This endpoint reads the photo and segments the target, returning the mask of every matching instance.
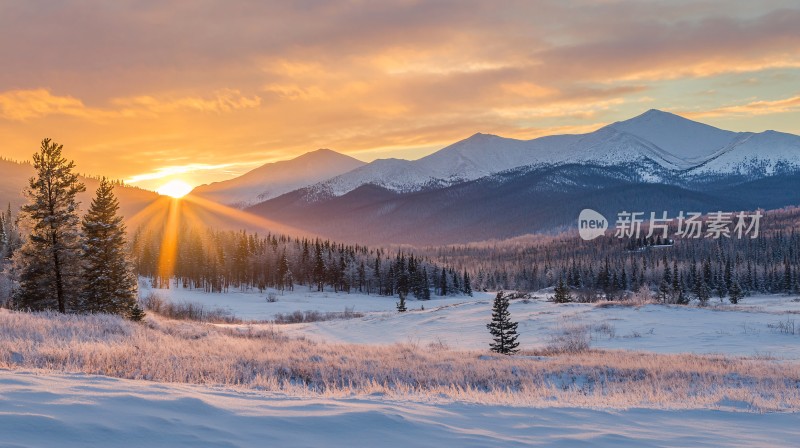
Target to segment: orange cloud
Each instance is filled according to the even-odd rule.
[[[771,101],[759,100],[750,102],[745,104],[726,106],[703,111],[687,112],[681,114],[694,119],[710,117],[737,115],[751,116],[775,114],[794,112],[800,111],[800,96],[794,96],[789,98]]]
[[[154,113],[173,112],[179,110],[193,110],[202,112],[223,113],[241,109],[256,108],[261,105],[261,98],[257,96],[245,96],[237,89],[223,89],[216,91],[211,97],[185,97],[161,99],[151,96],[140,96],[128,98],[119,98],[112,100],[115,105],[123,108],[123,113],[136,113],[143,110]]]
[[[36,89],[34,90],[14,90],[0,93],[0,117],[10,120],[22,121],[54,114],[87,117],[89,113],[82,101],[70,96],[58,96],[45,89]]]

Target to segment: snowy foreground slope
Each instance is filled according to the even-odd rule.
[[[164,384],[85,375],[46,374],[0,370],[0,447],[80,447],[205,446],[228,447],[271,446],[328,446],[333,447],[376,446],[389,447],[590,446],[645,447],[652,446],[795,446],[798,435],[796,414],[780,413],[755,414],[728,410],[699,410],[679,411],[640,409],[618,411],[571,408],[527,408],[458,404],[432,404],[371,399],[294,398],[281,395],[188,385]]]

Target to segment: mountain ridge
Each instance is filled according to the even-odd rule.
[[[290,191],[313,184],[357,168],[365,163],[350,156],[325,148],[320,148],[291,159],[268,163],[255,168],[240,176],[230,179],[196,187],[190,194],[230,206],[243,207],[279,196]]]
[[[633,118],[609,124],[589,133],[544,136],[529,140],[521,140],[478,132],[418,160],[378,159],[355,170],[315,184],[308,189],[307,199],[311,201],[342,195],[364,184],[375,184],[397,192],[407,193],[432,188],[441,188],[523,166],[538,166],[568,163],[596,163],[610,165],[635,162],[646,166],[655,163],[673,172],[683,172],[688,176],[703,176],[715,171],[743,173],[749,169],[762,169],[760,162],[767,162],[766,170],[773,170],[782,163],[796,165],[800,152],[800,136],[772,131],[754,132],[735,132],[721,129],[667,112],[651,109]],[[776,145],[780,139],[781,150],[766,154],[764,150]]]

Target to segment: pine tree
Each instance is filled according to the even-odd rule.
[[[323,291],[324,287],[325,275],[325,265],[322,256],[322,250],[319,241],[315,245],[314,265],[313,270],[313,280],[317,287],[317,291]]]
[[[471,297],[473,294],[470,278],[465,268],[463,275],[463,284],[464,284],[463,288],[464,294]]]
[[[662,279],[659,285],[659,297],[662,303],[667,303],[670,293],[670,285],[672,281],[672,276],[670,268],[668,264],[665,256],[663,261],[664,265],[664,270],[663,274]]]
[[[75,306],[79,297],[80,240],[78,233],[78,204],[75,196],[86,188],[79,180],[77,174],[73,173],[74,162],[66,160],[62,155],[63,146],[46,139],[41,142],[40,151],[33,156],[33,165],[36,175],[32,178],[25,192],[28,202],[21,209],[21,221],[28,235],[23,245],[15,254],[14,261],[19,287],[15,295],[16,306],[34,310],[56,309],[63,313]]]
[[[738,304],[743,297],[743,292],[739,284],[738,280],[733,279],[731,285],[729,293],[729,299],[730,303],[734,304]]]
[[[396,302],[397,311],[402,313],[407,311],[406,304],[406,295],[400,291],[399,296],[399,302]]]
[[[782,287],[783,291],[787,293],[791,293],[792,285],[792,276],[791,267],[788,260],[785,257],[784,262],[785,265],[784,270],[784,274],[782,283]]]
[[[568,287],[564,284],[563,278],[559,278],[557,285],[554,289],[553,303],[567,303],[573,301]]]
[[[440,284],[439,288],[441,297],[442,296],[446,296],[448,294],[447,275],[446,271],[442,267],[440,279]]]
[[[706,306],[711,296],[711,290],[705,282],[701,282],[698,289],[697,293],[697,297],[699,301],[701,306]]]
[[[82,311],[98,313],[107,313],[131,316],[136,303],[137,289],[137,279],[132,270],[132,266],[127,257],[125,227],[119,214],[119,204],[113,192],[113,184],[103,177],[90,207],[82,222],[83,244],[83,263],[82,276],[83,280]]]
[[[135,304],[131,310],[129,316],[129,318],[133,321],[138,322],[143,320],[146,315],[146,314],[142,308],[137,304]]]
[[[672,295],[676,302],[678,301],[677,299],[681,292],[682,288],[681,279],[678,268],[677,259],[673,261],[672,276],[671,291]]]
[[[509,299],[502,291],[497,293],[493,303],[492,320],[487,327],[494,338],[494,342],[490,344],[491,350],[498,353],[509,355],[518,352],[519,343],[517,341],[517,329],[518,323],[511,321],[509,309]]]
[[[418,298],[421,300],[430,300],[430,286],[428,278],[427,269],[423,266],[421,277],[421,283],[420,287],[421,291],[421,296]]]
[[[287,288],[292,289],[292,285],[288,284],[290,283],[291,271],[290,273],[289,265],[285,249],[284,249],[279,263],[278,270],[278,288],[283,292]]]

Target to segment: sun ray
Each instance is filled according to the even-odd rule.
[[[290,236],[297,236],[302,235],[312,237],[316,236],[311,232],[290,226],[234,208],[223,205],[191,194],[184,197],[183,200],[198,206],[195,210],[199,213],[204,213],[208,216],[202,217],[204,222],[212,222],[217,221],[222,217],[227,218],[225,225],[230,228],[232,224],[245,225],[251,228],[276,233],[281,233]]]
[[[159,281],[162,287],[165,286],[169,289],[169,283],[174,273],[176,262],[178,234],[180,223],[180,204],[178,199],[172,199],[169,204],[167,218],[165,223],[159,258]]]
[[[171,200],[168,198],[162,197],[158,197],[134,215],[126,220],[127,225],[129,229],[137,229],[143,226],[150,226],[154,223],[163,222]],[[161,219],[156,219],[156,214],[162,214]]]

